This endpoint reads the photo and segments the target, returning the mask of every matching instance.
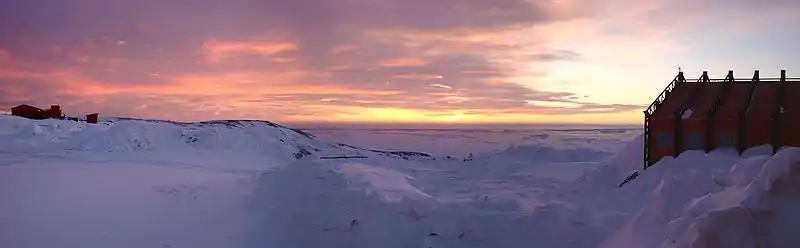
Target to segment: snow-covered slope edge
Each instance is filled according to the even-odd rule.
[[[740,160],[731,166],[724,166],[719,163],[714,167],[727,169],[698,171],[680,176],[670,175],[663,178],[640,210],[626,223],[603,243],[602,247],[800,247],[800,237],[793,235],[794,225],[800,221],[800,215],[797,211],[800,206],[800,148],[785,148],[774,156],[760,155]],[[695,161],[691,163],[681,156],[676,159],[656,166],[705,166],[709,165]],[[684,160],[681,164],[675,163],[679,160]]]
[[[667,239],[662,242],[661,247],[800,247],[800,237],[796,233],[797,225],[800,221],[800,154],[800,148],[786,148],[764,163],[756,163],[732,168],[729,175],[731,185],[719,192],[694,199],[688,204],[680,217],[670,223],[670,233]],[[758,174],[748,173],[761,170]]]
[[[420,157],[427,157],[427,154],[408,152],[388,152],[367,150],[342,144],[332,144],[317,140],[314,136],[305,132],[266,121],[246,120],[226,120],[189,123],[167,121],[120,118],[105,119],[98,124],[51,119],[43,120],[32,120],[6,115],[0,115],[0,139],[5,140],[0,145],[0,152],[13,153],[114,153],[119,155],[148,153],[156,156],[160,154],[171,157],[178,153],[192,156],[179,156],[182,157],[203,156],[212,154],[221,159],[223,157],[263,159],[265,163],[288,163],[295,160],[307,158],[353,156],[386,156],[399,158]]]

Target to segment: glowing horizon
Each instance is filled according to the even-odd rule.
[[[689,78],[707,69],[713,77],[722,77],[730,69],[749,74],[758,67],[764,77],[777,75],[782,68],[792,75],[800,75],[800,57],[787,55],[800,53],[793,41],[800,40],[800,30],[776,28],[800,21],[791,10],[800,8],[798,1],[743,1],[721,4],[714,0],[693,1],[573,0],[558,1],[502,0],[495,1],[459,0],[425,1],[264,0],[260,2],[201,0],[189,5],[153,0],[131,1],[80,0],[76,1],[37,0],[0,2],[0,110],[20,104],[43,106],[59,103],[70,116],[99,111],[101,116],[110,116],[195,121],[218,119],[260,119],[281,122],[448,123],[565,123],[630,124],[642,122],[642,112],[682,67]],[[692,4],[676,19],[673,6]]]

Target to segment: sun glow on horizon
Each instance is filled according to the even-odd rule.
[[[453,111],[452,115],[448,116],[447,119],[448,121],[455,122],[461,120],[464,116],[463,112],[459,111]]]
[[[470,113],[461,110],[447,111],[432,111],[396,108],[345,107],[329,107],[337,109],[328,112],[336,112],[341,111],[346,114],[338,114],[331,118],[320,120],[319,116],[301,116],[281,121],[306,123],[313,122],[332,122],[355,123],[361,122],[366,123],[455,123],[470,124],[493,123],[505,124],[522,123],[558,123],[581,124],[638,124],[642,122],[641,111],[631,111],[619,113],[609,113],[561,115],[536,114],[532,113],[502,114],[495,115]]]

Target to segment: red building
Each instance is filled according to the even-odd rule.
[[[717,148],[731,147],[735,149],[741,154],[745,149],[762,145],[771,145],[774,153],[782,146],[800,146],[800,116],[800,88],[800,78],[786,78],[786,72],[782,69],[780,78],[760,78],[757,70],[751,79],[735,79],[732,71],[723,79],[710,79],[707,72],[703,72],[702,76],[694,82],[688,82],[681,71],[666,88],[644,112],[645,116],[644,134],[645,144],[645,169],[666,156],[676,156],[687,150],[702,150],[707,152]]]
[[[51,105],[50,109],[45,110],[35,107],[28,105],[23,104],[15,107],[11,108],[12,115],[23,117],[31,119],[37,119],[58,118],[63,117],[62,112],[60,106],[56,105]]]
[[[98,113],[94,113],[92,114],[88,114],[86,118],[86,122],[89,123],[95,124],[98,123],[99,116]]]

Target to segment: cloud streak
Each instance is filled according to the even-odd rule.
[[[243,55],[256,55],[269,56],[285,52],[296,50],[298,48],[295,44],[288,42],[228,42],[213,40],[211,40],[204,43],[200,48],[210,62],[218,62],[222,60]],[[291,58],[286,60],[291,61]]]

